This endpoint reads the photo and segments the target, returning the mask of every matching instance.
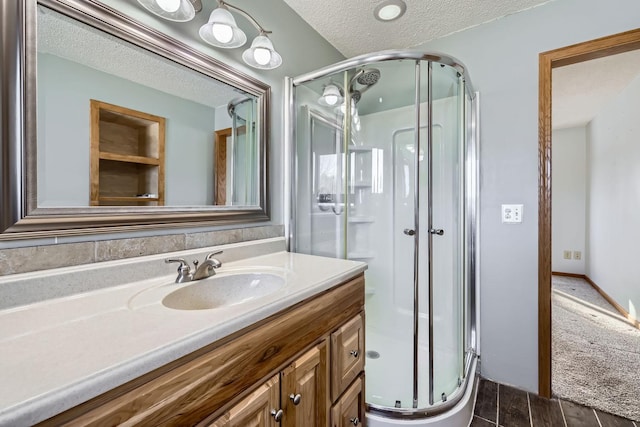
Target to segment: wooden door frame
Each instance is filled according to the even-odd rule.
[[[214,166],[215,170],[214,183],[214,190],[213,205],[226,205],[226,191],[221,194],[219,190],[221,185],[226,185],[226,172],[227,174],[226,166],[227,152],[226,148],[227,142],[227,138],[231,136],[232,131],[231,127],[226,129],[218,130],[214,132]]]
[[[640,29],[625,32],[541,53],[539,57],[539,215],[538,258],[539,263],[538,274],[539,283],[538,296],[538,351],[539,395],[551,398],[551,357],[552,353],[551,342],[551,240],[552,236],[551,221],[551,142],[552,125],[551,121],[552,101],[552,69],[633,50],[640,49]]]

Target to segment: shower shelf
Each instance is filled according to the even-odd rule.
[[[375,222],[375,217],[369,216],[352,216],[348,218],[348,222],[351,223],[371,223]]]
[[[354,146],[350,145],[349,147],[348,145],[348,151],[353,152],[357,152],[368,153],[372,151],[372,147],[358,146]]]

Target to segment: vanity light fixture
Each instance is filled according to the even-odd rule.
[[[271,41],[267,36],[267,32],[261,29],[261,33],[253,41],[250,48],[244,51],[242,57],[245,63],[257,69],[273,69],[279,67],[282,63],[282,58],[275,50]]]
[[[406,11],[406,3],[402,0],[386,0],[381,3],[375,8],[374,13],[375,18],[383,22],[388,22],[399,19]]]
[[[207,43],[216,47],[225,48],[236,48],[244,45],[247,40],[245,33],[238,27],[232,14],[225,5],[220,5],[218,8],[214,9],[210,15],[208,22],[201,27],[199,31],[200,37]]]
[[[217,0],[218,6],[211,13],[207,23],[200,28],[199,35],[207,43],[215,47],[229,49],[243,46],[247,40],[247,36],[238,26],[230,10],[237,12],[247,18],[260,33],[253,41],[250,48],[244,51],[242,57],[245,63],[255,68],[267,70],[279,67],[282,63],[282,57],[274,48],[273,44],[268,37],[272,32],[265,29],[247,12],[222,0]],[[194,18],[195,14],[202,10],[202,0],[137,0],[141,5],[154,14],[168,20],[179,22],[189,21]]]
[[[330,107],[335,106],[339,103],[342,102],[343,98],[340,89],[337,85],[331,83],[326,85],[323,91],[322,96],[318,99],[318,103],[321,105]]]

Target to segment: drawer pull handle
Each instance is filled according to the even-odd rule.
[[[294,395],[293,393],[289,395],[290,400],[294,403],[293,404],[297,406],[301,401],[301,394],[296,394]]]
[[[359,351],[357,350],[353,350],[349,352],[351,353],[350,354],[355,358],[357,358],[359,355]]]
[[[360,422],[359,418],[357,417],[353,418],[351,418],[350,421],[354,426],[357,426]]]
[[[275,411],[277,410],[273,409],[270,414],[271,414],[276,422],[280,422],[282,419],[283,415],[283,411],[282,409]]]

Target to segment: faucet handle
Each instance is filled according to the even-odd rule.
[[[165,263],[180,263],[180,264],[177,270],[178,271],[178,275],[174,283],[182,283],[191,281],[193,277],[190,266],[187,263],[183,258],[169,258],[165,259]]]
[[[218,260],[213,257],[224,252],[220,250],[221,251],[216,251],[208,254],[205,258],[205,262],[209,260],[212,264],[212,267],[216,269],[222,267],[222,263]]]
[[[211,259],[215,256],[223,253],[223,250],[218,250],[220,251],[217,251],[210,253],[206,255],[205,260],[207,260]]]
[[[165,258],[165,263],[180,263],[179,267],[178,268],[178,272],[185,273],[189,274],[190,270],[190,267],[186,261],[182,258],[167,258],[166,260]]]

